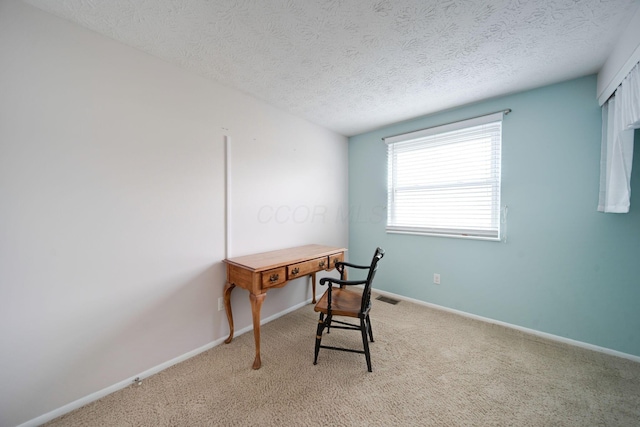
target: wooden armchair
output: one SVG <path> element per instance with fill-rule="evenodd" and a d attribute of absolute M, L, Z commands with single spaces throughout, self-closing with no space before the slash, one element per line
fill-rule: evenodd
<path fill-rule="evenodd" d="M 378 261 L 384 256 L 384 250 L 377 248 L 370 265 L 366 266 L 357 265 L 346 262 L 336 262 L 336 268 L 340 274 L 340 279 L 324 278 L 320 279 L 320 285 L 328 285 L 328 289 L 315 306 L 314 310 L 320 313 L 317 329 L 315 348 L 314 365 L 316 365 L 320 348 L 359 353 L 365 355 L 368 371 L 372 371 L 368 340 L 367 335 L 371 342 L 374 342 L 369 315 L 371 307 L 371 286 L 377 270 Z M 321 342 L 324 329 L 329 333 L 331 327 L 338 329 L 359 330 L 362 336 L 363 350 L 352 349 L 322 345 Z M 345 267 L 368 270 L 366 280 L 347 281 Z M 359 319 L 359 325 L 333 319 L 335 315 Z M 362 293 L 347 288 L 355 285 L 365 285 Z"/>

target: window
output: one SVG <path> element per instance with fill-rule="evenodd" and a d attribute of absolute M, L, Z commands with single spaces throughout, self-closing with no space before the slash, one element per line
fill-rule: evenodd
<path fill-rule="evenodd" d="M 492 240 L 500 240 L 500 188 L 502 120 L 504 111 L 464 121 L 385 138 L 388 148 L 388 201 L 387 232 L 473 238 Z"/>

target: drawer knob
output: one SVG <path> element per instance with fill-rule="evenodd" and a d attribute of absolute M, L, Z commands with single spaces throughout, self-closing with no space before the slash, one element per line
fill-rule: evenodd
<path fill-rule="evenodd" d="M 299 272 L 299 268 L 294 268 L 292 271 L 292 275 L 297 275 Z"/>
<path fill-rule="evenodd" d="M 269 280 L 271 283 L 276 282 L 279 278 L 279 274 L 272 274 L 269 279 Z"/>
<path fill-rule="evenodd" d="M 324 260 L 319 262 L 319 266 L 320 268 L 324 268 L 325 264 L 325 261 Z"/>

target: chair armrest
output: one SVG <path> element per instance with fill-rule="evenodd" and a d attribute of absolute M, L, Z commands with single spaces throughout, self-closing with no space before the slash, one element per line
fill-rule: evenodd
<path fill-rule="evenodd" d="M 341 266 L 345 266 L 353 268 L 364 269 L 368 269 L 372 266 L 367 265 L 367 266 L 356 265 L 348 262 L 344 262 L 340 261 L 335 263 L 336 267 Z"/>
<path fill-rule="evenodd" d="M 324 285 L 328 283 L 330 289 L 332 286 L 332 284 L 336 284 L 341 286 L 360 285 L 365 284 L 367 280 L 363 280 L 353 281 L 343 280 L 326 277 L 320 280 L 320 285 Z"/>

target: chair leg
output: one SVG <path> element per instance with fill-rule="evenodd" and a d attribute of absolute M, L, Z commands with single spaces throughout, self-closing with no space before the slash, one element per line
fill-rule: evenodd
<path fill-rule="evenodd" d="M 369 372 L 372 372 L 371 362 L 368 342 L 367 331 L 367 323 L 365 319 L 366 318 L 361 318 L 360 321 L 360 328 L 362 336 L 363 343 L 367 366 Z"/>
<path fill-rule="evenodd" d="M 320 313 L 319 321 L 318 322 L 316 339 L 315 348 L 314 360 L 313 364 L 316 366 L 319 353 L 321 343 L 322 335 L 325 326 L 324 319 L 324 313 Z"/>
<path fill-rule="evenodd" d="M 374 342 L 374 338 L 373 337 L 371 324 L 370 319 L 368 314 L 366 317 L 366 322 L 368 329 L 369 337 L 371 342 Z"/>

